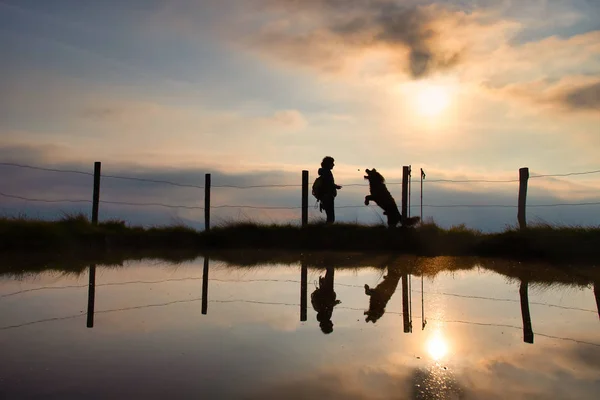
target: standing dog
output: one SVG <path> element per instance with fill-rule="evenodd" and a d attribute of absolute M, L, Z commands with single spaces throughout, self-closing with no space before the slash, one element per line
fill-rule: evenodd
<path fill-rule="evenodd" d="M 395 227 L 398 223 L 402 221 L 402 216 L 399 211 L 396 203 L 385 184 L 385 178 L 374 168 L 370 170 L 366 169 L 365 171 L 367 175 L 363 178 L 369 180 L 370 194 L 365 197 L 364 205 L 369 205 L 370 200 L 376 202 L 378 206 L 384 210 L 383 214 L 387 216 L 387 222 L 389 227 Z M 411 226 L 419 222 L 420 218 L 418 217 L 412 217 L 410 218 L 406 218 L 403 225 Z"/>

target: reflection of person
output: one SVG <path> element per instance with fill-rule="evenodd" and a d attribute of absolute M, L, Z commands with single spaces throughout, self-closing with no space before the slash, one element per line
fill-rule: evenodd
<path fill-rule="evenodd" d="M 318 171 L 319 176 L 321 176 L 323 180 L 323 193 L 321 201 L 321 207 L 325 210 L 327 218 L 327 223 L 331 223 L 335 222 L 334 199 L 337 194 L 337 190 L 343 188 L 340 186 L 335 184 L 334 177 L 332 171 L 334 167 L 334 159 L 329 156 L 322 158 L 321 167 Z"/>
<path fill-rule="evenodd" d="M 313 307 L 317 313 L 317 320 L 319 321 L 319 325 L 323 333 L 328 334 L 333 331 L 333 322 L 331 321 L 333 310 L 333 308 L 342 301 L 336 300 L 336 294 L 334 290 L 334 267 L 327 267 L 325 277 L 319 277 L 319 285 L 311 295 L 311 302 Z"/>

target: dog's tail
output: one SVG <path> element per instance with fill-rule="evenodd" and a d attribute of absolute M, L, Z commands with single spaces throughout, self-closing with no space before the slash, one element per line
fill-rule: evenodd
<path fill-rule="evenodd" d="M 406 218 L 402 225 L 405 226 L 410 227 L 415 225 L 420 222 L 420 217 L 416 216 L 414 217 L 412 217 Z"/>

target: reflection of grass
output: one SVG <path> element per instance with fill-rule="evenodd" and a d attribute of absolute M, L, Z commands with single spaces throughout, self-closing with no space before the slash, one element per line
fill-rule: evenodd
<path fill-rule="evenodd" d="M 514 257 L 566 262 L 585 261 L 596 261 L 600 244 L 600 228 L 564 227 L 545 225 L 536 225 L 525 230 L 509 229 L 500 233 L 486 234 L 461 226 L 444 229 L 432 223 L 426 223 L 411 229 L 389 229 L 382 225 L 369 226 L 352 223 L 342 223 L 331 225 L 320 223 L 311 224 L 304 228 L 294 225 L 261 224 L 250 222 L 231 223 L 213 228 L 210 232 L 201 232 L 182 225 L 146 228 L 129 226 L 123 221 L 115 220 L 102 222 L 94 227 L 84 215 L 68 215 L 57 221 L 44 221 L 22 218 L 0 218 L 0 251 L 27 253 L 37 251 L 60 253 L 72 252 L 96 254 L 117 250 L 134 254 L 144 254 L 185 249 L 192 253 L 204 249 L 246 249 L 251 248 L 301 250 L 372 251 L 387 251 L 432 256 L 455 255 Z"/>

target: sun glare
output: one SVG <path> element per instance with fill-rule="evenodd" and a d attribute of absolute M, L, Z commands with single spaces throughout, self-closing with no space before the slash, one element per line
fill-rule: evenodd
<path fill-rule="evenodd" d="M 448 90 L 441 86 L 426 84 L 416 90 L 416 107 L 418 112 L 422 115 L 431 117 L 440 115 L 443 111 L 447 109 L 450 104 L 450 94 Z"/>
<path fill-rule="evenodd" d="M 447 354 L 448 350 L 448 346 L 445 340 L 438 330 L 429 340 L 427 343 L 427 350 L 430 356 L 436 361 L 440 360 Z"/>

